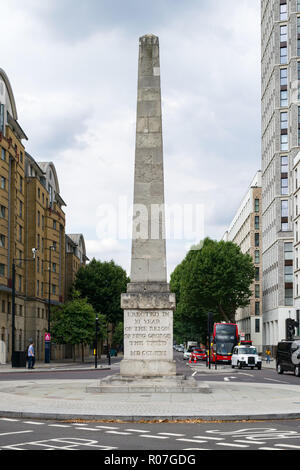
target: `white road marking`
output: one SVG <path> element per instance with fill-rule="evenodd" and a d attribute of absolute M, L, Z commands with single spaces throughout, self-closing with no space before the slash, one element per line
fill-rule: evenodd
<path fill-rule="evenodd" d="M 180 438 L 175 440 L 180 441 L 187 442 L 200 443 L 204 443 L 208 441 L 203 440 L 190 439 L 186 438 Z"/>
<path fill-rule="evenodd" d="M 185 434 L 181 434 L 169 433 L 157 433 L 160 435 L 170 436 L 177 437 L 181 437 L 185 436 Z"/>
<path fill-rule="evenodd" d="M 13 432 L 1 433 L 0 436 L 15 435 L 15 434 L 30 433 L 34 431 L 31 430 L 27 430 L 23 431 L 19 431 Z"/>
<path fill-rule="evenodd" d="M 5 418 L 0 418 L 2 421 L 14 422 L 18 422 L 19 420 L 20 419 Z"/>
<path fill-rule="evenodd" d="M 132 434 L 130 432 L 114 431 L 105 431 L 105 432 L 111 434 L 124 435 L 128 435 Z"/>
<path fill-rule="evenodd" d="M 150 435 L 146 434 L 148 435 L 142 435 L 139 437 L 147 438 L 162 439 L 168 439 L 168 437 L 155 435 Z"/>
<path fill-rule="evenodd" d="M 250 446 L 248 445 L 239 444 L 227 443 L 217 443 L 217 445 L 222 446 L 220 445 L 224 446 L 233 447 L 237 447 L 241 448 L 239 447 L 245 448 Z"/>
<path fill-rule="evenodd" d="M 224 440 L 224 438 L 213 437 L 203 436 L 193 436 L 193 438 L 200 439 L 215 440 Z"/>
<path fill-rule="evenodd" d="M 234 440 L 234 442 L 236 442 L 248 444 L 254 444 L 263 445 L 267 443 L 263 442 L 262 442 L 254 440 L 247 440 L 249 441 L 243 440 Z"/>
<path fill-rule="evenodd" d="M 119 429 L 119 427 L 105 426 L 99 426 L 101 425 L 95 427 L 102 429 L 115 430 Z"/>
<path fill-rule="evenodd" d="M 139 433 L 148 433 L 151 431 L 146 430 L 134 429 L 125 429 L 125 431 Z"/>
<path fill-rule="evenodd" d="M 287 444 L 275 444 L 275 446 L 280 447 L 284 447 L 294 449 L 300 449 L 300 446 L 293 445 Z"/>
<path fill-rule="evenodd" d="M 284 384 L 288 384 L 288 382 L 280 380 L 269 378 L 266 377 L 263 379 L 275 382 Z"/>
<path fill-rule="evenodd" d="M 54 427 L 67 428 L 71 427 L 70 425 L 56 424 L 49 424 L 49 427 Z"/>
<path fill-rule="evenodd" d="M 27 421 L 23 421 L 24 424 L 28 424 L 39 425 L 43 425 L 46 423 L 41 422 Z"/>
<path fill-rule="evenodd" d="M 194 447 L 196 448 L 187 448 L 183 449 L 184 451 L 199 450 L 207 450 L 209 449 L 199 448 Z"/>

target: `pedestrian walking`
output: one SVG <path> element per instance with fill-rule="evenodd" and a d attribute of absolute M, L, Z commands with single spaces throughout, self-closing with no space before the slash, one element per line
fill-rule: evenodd
<path fill-rule="evenodd" d="M 27 352 L 28 362 L 28 369 L 34 369 L 35 359 L 35 352 L 34 347 L 34 343 L 31 339 Z"/>
<path fill-rule="evenodd" d="M 271 356 L 271 352 L 269 348 L 266 350 L 266 358 L 267 364 L 270 364 Z"/>

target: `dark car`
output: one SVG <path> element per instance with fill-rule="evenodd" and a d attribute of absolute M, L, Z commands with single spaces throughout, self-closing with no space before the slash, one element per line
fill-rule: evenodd
<path fill-rule="evenodd" d="M 291 341 L 285 340 L 278 343 L 276 362 L 276 365 L 278 374 L 282 374 L 286 371 L 290 371 L 294 373 L 297 377 L 300 377 L 300 339 Z"/>

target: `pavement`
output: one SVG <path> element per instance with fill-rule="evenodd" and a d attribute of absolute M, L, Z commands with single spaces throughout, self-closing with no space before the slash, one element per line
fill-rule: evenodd
<path fill-rule="evenodd" d="M 208 369 L 204 364 L 192 366 L 192 373 L 196 373 L 199 380 L 209 388 L 209 393 L 97 393 L 100 377 L 105 377 L 105 370 L 102 370 L 97 379 L 71 379 L 62 372 L 76 369 L 95 369 L 94 364 L 81 365 L 68 363 L 53 363 L 49 364 L 37 363 L 35 369 L 31 371 L 24 369 L 12 369 L 10 365 L 0 365 L 0 416 L 14 418 L 65 420 L 132 421 L 155 421 L 159 420 L 176 421 L 198 420 L 217 421 L 288 419 L 300 419 L 300 383 L 294 385 L 284 384 L 281 376 L 274 375 L 274 382 L 267 384 L 233 382 L 234 370 L 220 367 Z M 34 378 L 37 371 L 61 370 L 60 379 L 49 379 Z M 25 380 L 13 380 L 16 372 L 27 372 Z M 111 371 L 119 372 L 118 363 L 112 361 Z M 1 380 L 2 373 L 11 373 L 11 379 Z M 217 373 L 221 374 L 220 381 L 209 380 Z M 270 365 L 263 364 L 263 368 L 274 368 L 276 364 L 272 361 Z M 107 364 L 101 364 L 99 368 L 108 369 Z"/>

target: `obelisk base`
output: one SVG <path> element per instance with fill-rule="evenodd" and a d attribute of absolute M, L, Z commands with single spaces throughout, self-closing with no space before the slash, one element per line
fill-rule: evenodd
<path fill-rule="evenodd" d="M 123 359 L 120 364 L 120 375 L 125 378 L 128 377 L 138 377 L 142 378 L 157 377 L 176 376 L 176 365 L 175 361 L 155 360 L 137 360 Z"/>
<path fill-rule="evenodd" d="M 127 293 L 122 294 L 121 299 L 121 306 L 124 310 L 124 359 L 120 365 L 120 375 L 126 377 L 163 377 L 176 375 L 176 365 L 173 359 L 173 311 L 175 307 L 175 295 L 170 292 L 168 283 L 161 282 L 151 282 L 130 283 L 127 287 Z"/>

